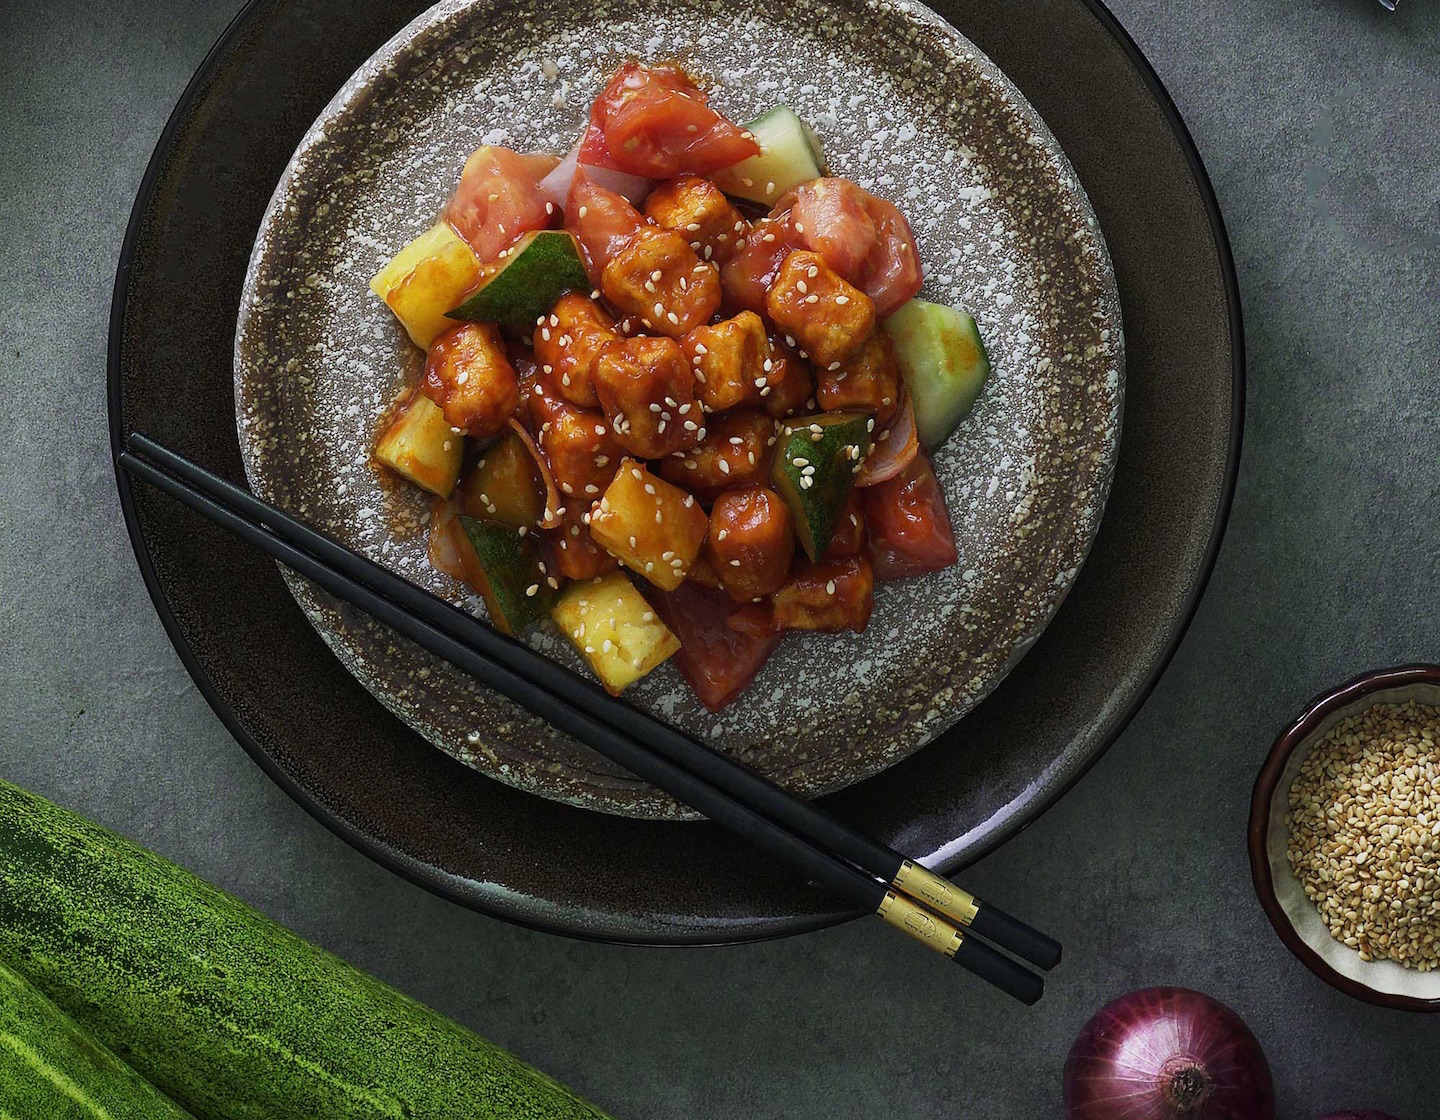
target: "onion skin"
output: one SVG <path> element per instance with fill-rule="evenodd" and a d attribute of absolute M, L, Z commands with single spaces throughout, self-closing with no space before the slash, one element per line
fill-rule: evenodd
<path fill-rule="evenodd" d="M 1064 1100 L 1067 1120 L 1274 1120 L 1274 1093 L 1271 1072 L 1257 1040 L 1238 1016 L 1224 1005 L 1200 993 L 1178 987 L 1159 987 L 1134 992 L 1109 1003 L 1086 1024 L 1070 1051 L 1064 1071 Z"/>

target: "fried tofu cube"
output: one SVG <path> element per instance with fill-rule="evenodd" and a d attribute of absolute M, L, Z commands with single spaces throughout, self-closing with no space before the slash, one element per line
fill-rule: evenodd
<path fill-rule="evenodd" d="M 438 335 L 455 325 L 444 313 L 457 306 L 477 283 L 482 265 L 472 248 L 443 220 L 405 246 L 370 281 L 370 289 L 385 302 L 399 319 L 416 345 L 427 349 Z"/>
<path fill-rule="evenodd" d="M 558 393 L 578 407 L 594 409 L 599 403 L 593 380 L 595 366 L 604 347 L 620 340 L 614 322 L 599 304 L 581 294 L 572 292 L 562 296 L 549 313 L 538 321 L 533 339 L 534 351 L 543 372 L 549 376 Z"/>
<path fill-rule="evenodd" d="M 757 314 L 747 311 L 714 325 L 702 325 L 689 332 L 682 341 L 682 347 L 693 368 L 697 395 L 708 413 L 750 405 L 759 405 L 774 391 L 786 368 L 773 359 L 764 323 Z"/>
<path fill-rule="evenodd" d="M 776 338 L 771 337 L 772 372 L 770 380 L 773 390 L 764 395 L 762 406 L 768 415 L 776 419 L 781 419 L 798 414 L 816 411 L 816 383 L 810 364 Z"/>
<path fill-rule="evenodd" d="M 619 563 L 595 542 L 585 519 L 590 507 L 590 502 L 573 502 L 568 505 L 559 525 L 547 533 L 555 568 L 560 576 L 567 580 L 587 581 L 614 570 Z"/>
<path fill-rule="evenodd" d="M 707 420 L 704 439 L 688 452 L 663 459 L 659 466 L 660 476 L 692 492 L 707 505 L 725 490 L 765 483 L 769 476 L 776 436 L 775 422 L 762 411 L 751 409 L 737 411 Z"/>
<path fill-rule="evenodd" d="M 877 329 L 852 356 L 834 368 L 819 370 L 816 375 L 816 399 L 822 410 L 829 411 L 863 411 L 873 416 L 878 426 L 883 426 L 894 416 L 899 406 L 901 376 L 889 332 Z"/>
<path fill-rule="evenodd" d="M 710 529 L 704 552 L 724 589 L 733 601 L 744 602 L 777 592 L 786 582 L 795 550 L 795 537 L 789 508 L 778 493 L 765 487 L 754 486 L 725 492 L 717 499 L 711 512 Z"/>
<path fill-rule="evenodd" d="M 822 370 L 850 358 L 871 334 L 876 322 L 874 303 L 869 296 L 840 277 L 819 254 L 803 250 L 790 253 L 785 259 L 766 297 L 767 309 L 772 321 Z"/>
<path fill-rule="evenodd" d="M 539 427 L 537 443 L 548 464 L 557 486 L 563 496 L 587 499 L 577 504 L 587 507 L 609 484 L 624 457 L 624 451 L 615 440 L 601 412 L 576 408 L 564 403 L 547 409 L 546 418 Z"/>
<path fill-rule="evenodd" d="M 623 573 L 615 572 L 590 581 L 570 584 L 551 611 L 551 618 L 614 696 L 680 650 L 680 642 L 658 617 L 644 597 Z"/>
<path fill-rule="evenodd" d="M 719 308 L 721 296 L 719 275 L 715 265 L 701 262 L 682 234 L 653 226 L 641 229 L 605 267 L 601 279 L 601 291 L 623 315 L 637 317 L 645 328 L 676 339 L 710 319 Z"/>
<path fill-rule="evenodd" d="M 709 519 L 694 496 L 650 473 L 643 464 L 627 459 L 590 515 L 590 529 L 594 540 L 624 564 L 660 588 L 671 591 L 683 582 L 700 552 L 708 530 Z"/>
<path fill-rule="evenodd" d="M 645 214 L 660 227 L 681 233 L 695 252 L 722 265 L 732 257 L 749 232 L 749 224 L 712 181 L 694 175 L 683 175 L 659 184 L 645 200 Z"/>
<path fill-rule="evenodd" d="M 690 447 L 698 441 L 703 415 L 694 393 L 695 381 L 691 368 L 678 344 L 670 338 L 639 336 L 608 346 L 601 354 L 595 369 L 595 387 L 617 443 L 640 458 L 659 458 Z"/>
<path fill-rule="evenodd" d="M 794 566 L 784 585 L 763 603 L 746 605 L 729 620 L 729 625 L 740 632 L 758 636 L 792 630 L 806 630 L 827 632 L 864 631 L 873 609 L 874 572 L 868 557 L 861 556 L 845 560 L 814 562 L 802 557 Z"/>
<path fill-rule="evenodd" d="M 446 420 L 454 427 L 477 439 L 486 439 L 500 433 L 520 406 L 520 390 L 518 378 L 508 358 L 504 341 L 496 326 L 466 322 L 435 338 L 427 356 L 421 391 L 443 410 Z"/>

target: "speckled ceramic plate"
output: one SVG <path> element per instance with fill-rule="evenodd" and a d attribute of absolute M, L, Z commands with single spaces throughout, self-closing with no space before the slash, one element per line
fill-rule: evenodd
<path fill-rule="evenodd" d="M 995 369 L 976 410 L 936 456 L 961 555 L 947 572 L 882 586 L 864 635 L 792 635 L 744 696 L 717 716 L 706 713 L 671 666 L 652 674 L 629 693 L 634 701 L 731 752 L 803 794 L 820 795 L 868 776 L 913 752 L 984 699 L 1038 636 L 1071 585 L 1097 530 L 1117 451 L 1123 386 L 1122 330 L 1111 263 L 1088 201 L 1052 134 L 1004 75 L 966 39 L 927 10 L 898 0 L 801 0 L 782 9 L 745 11 L 700 0 L 551 4 L 446 1 L 416 19 L 362 66 L 319 117 L 286 170 L 262 224 L 242 299 L 235 353 L 239 433 L 253 489 L 434 591 L 482 610 L 462 586 L 430 569 L 425 557 L 426 497 L 383 480 L 368 462 L 378 415 L 415 375 L 420 356 L 366 282 L 390 255 L 434 220 L 469 150 L 483 142 L 563 152 L 608 73 L 623 59 L 678 60 L 714 83 L 713 103 L 742 121 L 780 100 L 816 125 L 833 170 L 899 203 L 912 221 L 926 269 L 926 297 L 968 308 L 978 317 Z M 384 703 L 448 754 L 481 771 L 534 793 L 624 815 L 674 816 L 680 807 L 387 630 L 292 578 L 291 589 L 338 657 Z M 539 627 L 527 639 L 552 656 L 579 665 L 556 632 Z"/>

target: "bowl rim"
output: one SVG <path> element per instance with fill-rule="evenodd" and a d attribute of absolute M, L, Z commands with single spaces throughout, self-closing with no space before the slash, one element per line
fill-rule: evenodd
<path fill-rule="evenodd" d="M 1108 714 L 1092 752 L 1041 795 L 1015 801 L 961 838 L 968 846 L 947 845 L 927 856 L 927 865 L 950 875 L 994 852 L 1052 808 L 1089 773 L 1140 711 L 1167 670 L 1195 618 L 1221 551 L 1236 493 L 1244 435 L 1247 371 L 1243 306 L 1230 239 L 1211 178 L 1191 132 L 1175 102 L 1140 46 L 1102 0 L 1076 0 L 1115 42 L 1167 124 L 1191 177 L 1211 233 L 1229 333 L 1228 364 L 1231 381 L 1225 464 L 1211 520 L 1197 555 L 1193 574 L 1152 661 L 1122 706 Z M 750 928 L 738 934 L 655 935 L 630 929 L 589 928 L 473 892 L 466 882 L 404 849 L 392 846 L 330 808 L 271 757 L 237 708 L 222 694 L 203 656 L 192 644 L 162 582 L 142 520 L 139 493 L 123 470 L 115 473 L 122 514 L 139 571 L 164 629 L 197 689 L 238 744 L 286 795 L 348 845 L 394 874 L 456 904 L 512 924 L 586 941 L 639 946 L 709 946 L 764 941 L 822 930 L 862 916 L 852 911 L 829 911 Z M 191 117 L 221 73 L 232 49 L 240 48 L 249 29 L 279 0 L 246 0 L 205 55 L 179 97 L 157 141 L 132 204 L 116 269 L 108 325 L 106 384 L 112 460 L 124 446 L 125 428 L 122 388 L 127 313 L 152 206 Z"/>
<path fill-rule="evenodd" d="M 1299 746 L 1309 739 L 1328 715 L 1375 692 L 1420 683 L 1440 686 L 1440 665 L 1414 663 L 1363 673 L 1312 698 L 1292 723 L 1277 737 L 1256 779 L 1252 795 L 1248 829 L 1248 847 L 1253 884 L 1260 903 L 1274 931 L 1289 950 L 1313 973 L 1341 992 L 1368 1003 L 1392 1009 L 1419 1012 L 1440 1012 L 1440 998 L 1429 999 L 1381 992 L 1338 972 L 1302 939 L 1279 902 L 1271 872 L 1268 851 L 1271 802 L 1290 757 Z"/>

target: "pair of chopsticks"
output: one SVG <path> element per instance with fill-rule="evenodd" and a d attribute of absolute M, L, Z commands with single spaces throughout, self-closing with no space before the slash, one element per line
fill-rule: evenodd
<path fill-rule="evenodd" d="M 852 905 L 869 911 L 1028 1005 L 1043 995 L 1043 979 L 985 942 L 982 937 L 1044 970 L 1060 961 L 1061 946 L 1051 938 L 963 890 L 684 733 L 606 694 L 599 686 L 505 635 L 141 434 L 131 434 L 116 465 L 151 484 L 397 632 L 476 677 L 482 683 L 679 800 Z"/>

